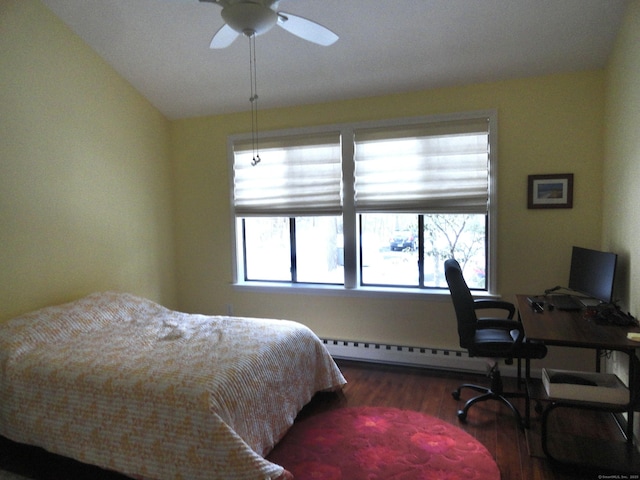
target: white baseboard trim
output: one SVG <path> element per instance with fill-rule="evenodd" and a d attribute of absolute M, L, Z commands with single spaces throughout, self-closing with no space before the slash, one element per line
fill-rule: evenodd
<path fill-rule="evenodd" d="M 487 372 L 490 364 L 489 360 L 479 357 L 470 357 L 466 351 L 460 350 L 424 347 L 417 347 L 323 338 L 322 341 L 329 352 L 335 359 L 341 359 L 377 363 L 420 367 L 462 372 L 469 372 L 483 374 Z M 500 371 L 504 376 L 517 377 L 517 363 L 514 359 L 514 365 L 500 364 Z M 541 372 L 532 371 L 532 376 L 539 377 Z"/>

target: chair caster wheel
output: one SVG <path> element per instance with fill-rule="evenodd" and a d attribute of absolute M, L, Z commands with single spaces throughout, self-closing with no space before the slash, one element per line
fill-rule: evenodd
<path fill-rule="evenodd" d="M 466 422 L 467 415 L 465 411 L 461 410 L 459 410 L 457 414 L 459 420 L 464 423 L 465 422 Z"/>
<path fill-rule="evenodd" d="M 460 392 L 457 390 L 452 392 L 452 396 L 455 400 L 459 400 L 460 398 Z"/>

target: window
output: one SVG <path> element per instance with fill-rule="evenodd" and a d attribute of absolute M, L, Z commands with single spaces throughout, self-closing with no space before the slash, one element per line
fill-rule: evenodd
<path fill-rule="evenodd" d="M 233 212 L 236 243 L 235 259 L 237 282 L 245 284 L 330 285 L 352 290 L 365 289 L 429 290 L 446 289 L 442 263 L 453 256 L 461 263 L 470 288 L 493 293 L 495 246 L 495 174 L 496 112 L 478 112 L 448 116 L 354 124 L 281 132 L 262 133 L 260 147 L 261 162 L 252 167 L 253 144 L 247 136 L 232 137 L 229 142 L 233 176 Z"/>
<path fill-rule="evenodd" d="M 419 288 L 447 288 L 443 267 L 444 260 L 453 257 L 458 259 L 465 273 L 466 281 L 471 289 L 488 290 L 486 275 L 487 259 L 486 214 L 429 214 L 423 215 L 401 214 L 364 214 L 360 215 L 361 239 L 360 283 L 364 286 L 399 286 Z"/>
<path fill-rule="evenodd" d="M 241 222 L 244 252 L 244 261 L 245 281 L 275 281 L 301 283 L 343 284 L 342 229 L 342 218 L 338 216 L 311 216 L 309 217 L 272 217 L 242 218 Z"/>

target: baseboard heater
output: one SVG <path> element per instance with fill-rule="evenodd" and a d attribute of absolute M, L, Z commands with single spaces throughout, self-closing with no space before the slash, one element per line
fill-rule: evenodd
<path fill-rule="evenodd" d="M 486 373 L 489 363 L 486 358 L 470 357 L 466 351 L 449 349 L 405 346 L 377 343 L 331 339 L 323 338 L 322 341 L 329 352 L 335 359 L 341 359 L 376 363 L 402 365 L 463 372 Z M 517 373 L 516 362 L 512 365 L 505 365 L 501 361 L 500 368 L 503 375 L 516 377 Z"/>

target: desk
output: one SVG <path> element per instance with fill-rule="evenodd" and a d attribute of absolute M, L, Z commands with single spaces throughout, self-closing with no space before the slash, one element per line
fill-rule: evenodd
<path fill-rule="evenodd" d="M 565 311 L 557 309 L 551 310 L 547 308 L 541 313 L 534 312 L 529 304 L 527 295 L 516 295 L 518 309 L 527 339 L 541 341 L 548 345 L 583 348 L 622 351 L 628 353 L 640 347 L 640 342 L 632 341 L 626 338 L 627 332 L 640 332 L 640 327 L 622 327 L 598 324 L 592 319 L 587 317 L 583 311 Z M 545 297 L 539 297 L 542 301 Z"/>
<path fill-rule="evenodd" d="M 600 350 L 607 350 L 619 351 L 627 354 L 629 359 L 629 379 L 630 403 L 620 410 L 627 412 L 626 441 L 628 446 L 633 445 L 633 419 L 634 409 L 638 403 L 638 390 L 636 370 L 635 349 L 640 347 L 640 343 L 629 340 L 626 336 L 628 332 L 640 332 L 640 327 L 625 327 L 605 325 L 599 325 L 583 311 L 567 311 L 545 308 L 543 312 L 534 312 L 529 303 L 527 295 L 516 295 L 518 311 L 527 340 L 543 342 L 547 345 L 566 347 L 585 348 L 596 350 L 596 371 L 600 370 Z M 544 300 L 543 296 L 538 299 Z"/>

